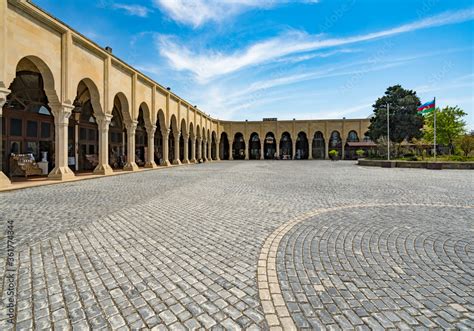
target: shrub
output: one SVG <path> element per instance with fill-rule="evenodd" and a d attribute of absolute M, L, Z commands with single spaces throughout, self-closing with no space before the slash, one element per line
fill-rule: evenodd
<path fill-rule="evenodd" d="M 359 150 L 356 150 L 356 155 L 360 158 L 364 156 L 365 155 L 365 151 L 361 149 L 357 149 Z"/>
<path fill-rule="evenodd" d="M 337 150 L 330 150 L 328 153 L 331 159 L 333 159 L 333 160 L 337 158 L 339 153 L 338 152 Z"/>

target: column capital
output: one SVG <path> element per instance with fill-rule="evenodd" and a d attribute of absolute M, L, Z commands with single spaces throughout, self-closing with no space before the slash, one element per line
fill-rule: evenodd
<path fill-rule="evenodd" d="M 155 133 L 157 126 L 153 124 L 147 124 L 149 125 L 145 125 L 145 128 L 148 135 L 151 135 Z"/>
<path fill-rule="evenodd" d="M 106 130 L 108 129 L 112 119 L 113 115 L 111 114 L 100 114 L 95 117 L 98 125 L 99 130 Z"/>
<path fill-rule="evenodd" d="M 160 129 L 162 135 L 168 137 L 170 132 L 171 132 L 171 130 L 167 128 L 164 128 Z"/>
<path fill-rule="evenodd" d="M 183 135 L 182 133 L 183 139 L 188 140 L 189 140 L 190 136 L 189 134 L 184 133 Z"/>
<path fill-rule="evenodd" d="M 138 121 L 134 120 L 133 120 L 131 121 L 130 121 L 126 123 L 125 122 L 126 130 L 129 131 L 133 132 L 135 131 L 137 127 Z"/>
<path fill-rule="evenodd" d="M 56 125 L 63 124 L 69 124 L 69 117 L 71 116 L 72 112 L 72 111 L 75 107 L 73 105 L 65 103 L 50 103 L 51 110 L 54 117 L 54 121 Z"/>

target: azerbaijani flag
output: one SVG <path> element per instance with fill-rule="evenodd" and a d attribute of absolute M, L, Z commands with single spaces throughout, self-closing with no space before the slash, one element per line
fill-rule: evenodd
<path fill-rule="evenodd" d="M 423 104 L 417 108 L 418 112 L 419 113 L 424 114 L 422 115 L 427 114 L 431 112 L 435 109 L 435 99 L 434 99 L 431 101 Z"/>

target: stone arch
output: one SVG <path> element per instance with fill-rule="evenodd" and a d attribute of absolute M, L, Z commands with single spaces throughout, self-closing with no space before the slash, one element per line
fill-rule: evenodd
<path fill-rule="evenodd" d="M 325 159 L 326 153 L 326 148 L 324 136 L 322 132 L 320 131 L 316 131 L 313 136 L 312 151 L 313 160 L 314 159 Z"/>
<path fill-rule="evenodd" d="M 297 136 L 295 147 L 296 148 L 295 155 L 295 159 L 308 159 L 309 155 L 309 145 L 307 137 L 306 132 L 302 131 L 300 131 Z"/>
<path fill-rule="evenodd" d="M 132 122 L 132 117 L 131 115 L 129 103 L 127 98 L 123 92 L 118 92 L 114 97 L 114 105 L 115 103 L 115 99 L 116 97 L 118 101 L 117 105 L 121 106 L 120 107 L 120 110 L 122 114 L 124 122 L 125 123 L 127 124 Z"/>
<path fill-rule="evenodd" d="M 170 128 L 168 144 L 169 149 L 169 153 L 168 155 L 171 162 L 179 158 L 179 155 L 175 155 L 176 151 L 175 139 L 179 139 L 178 137 L 179 133 L 177 119 L 175 115 L 173 114 L 170 119 Z"/>
<path fill-rule="evenodd" d="M 147 127 L 149 127 L 151 123 L 150 120 L 150 112 L 148 107 L 146 103 L 141 103 L 138 110 L 137 121 L 137 126 L 135 132 L 135 161 L 138 166 L 145 166 L 147 161 L 148 137 Z"/>
<path fill-rule="evenodd" d="M 80 171 L 93 171 L 99 164 L 99 130 L 97 118 L 104 114 L 100 104 L 100 97 L 98 89 L 92 80 L 86 78 L 79 81 L 76 90 L 76 95 L 73 103 L 75 107 L 69 123 L 72 132 L 76 132 L 73 139 L 74 145 L 78 146 L 76 157 L 75 170 Z"/>
<path fill-rule="evenodd" d="M 328 144 L 329 149 L 329 153 L 331 150 L 335 150 L 337 153 L 337 157 L 339 160 L 342 156 L 342 141 L 341 136 L 339 131 L 335 130 L 331 133 L 329 140 L 329 146 Z"/>
<path fill-rule="evenodd" d="M 280 159 L 292 159 L 293 151 L 292 141 L 291 134 L 287 131 L 286 131 L 282 133 L 279 145 L 280 153 Z"/>
<path fill-rule="evenodd" d="M 143 114 L 143 118 L 146 126 L 150 126 L 153 121 L 152 114 L 148 105 L 146 102 L 142 102 L 139 107 L 139 111 L 142 110 Z"/>
<path fill-rule="evenodd" d="M 210 147 L 212 143 L 210 130 L 208 128 L 206 135 L 207 133 L 206 154 L 206 159 L 211 160 L 211 154 L 212 146 L 210 149 Z"/>
<path fill-rule="evenodd" d="M 228 136 L 226 132 L 222 132 L 221 134 L 219 147 L 220 153 L 220 159 L 223 160 L 229 160 L 229 143 Z"/>
<path fill-rule="evenodd" d="M 277 150 L 277 142 L 275 136 L 273 132 L 267 132 L 265 137 L 264 146 L 264 152 L 263 150 L 264 155 L 264 159 L 275 159 L 275 157 Z"/>
<path fill-rule="evenodd" d="M 359 138 L 357 131 L 353 130 L 352 130 L 350 131 L 349 131 L 347 136 L 346 141 L 344 148 L 344 158 L 347 159 L 356 159 L 357 157 L 356 151 L 360 148 L 359 147 L 357 143 L 360 141 Z"/>
<path fill-rule="evenodd" d="M 203 125 L 202 131 L 202 135 L 201 152 L 201 157 L 203 160 L 203 161 L 207 160 L 207 148 L 204 146 L 207 144 L 208 138 L 206 131 L 206 129 Z"/>
<path fill-rule="evenodd" d="M 189 159 L 188 152 L 184 147 L 185 147 L 185 139 L 188 139 L 187 136 L 188 135 L 186 122 L 184 118 L 181 120 L 180 127 L 180 134 L 181 132 L 179 139 L 179 151 L 180 153 L 179 158 L 182 163 L 185 159 Z"/>
<path fill-rule="evenodd" d="M 189 125 L 189 129 L 188 136 L 189 134 L 188 143 L 188 160 L 191 161 L 195 161 L 195 154 L 193 156 L 193 149 L 196 146 L 193 146 L 193 139 L 195 139 L 194 126 L 193 122 L 190 122 Z M 194 154 L 195 152 L 196 153 L 195 149 L 194 150 Z"/>
<path fill-rule="evenodd" d="M 112 111 L 112 116 L 111 121 L 109 127 L 109 139 L 108 143 L 109 149 L 109 165 L 114 169 L 119 169 L 123 168 L 125 164 L 126 146 L 126 141 L 127 137 L 123 114 L 120 108 L 120 100 L 115 96 Z"/>
<path fill-rule="evenodd" d="M 202 151 L 201 149 L 202 145 L 199 140 L 202 139 L 201 134 L 202 136 L 202 132 L 198 123 L 196 126 L 196 136 L 195 145 L 196 159 L 197 163 L 202 157 Z"/>
<path fill-rule="evenodd" d="M 89 78 L 84 78 L 80 80 L 78 85 L 82 83 L 86 86 L 89 92 L 90 96 L 91 103 L 94 110 L 94 114 L 97 116 L 100 115 L 104 115 L 104 111 L 102 108 L 100 101 L 100 93 L 98 88 L 96 84 Z"/>
<path fill-rule="evenodd" d="M 56 89 L 54 76 L 49 66 L 40 58 L 33 55 L 29 55 L 24 57 L 19 60 L 16 67 L 15 74 L 19 71 L 32 69 L 42 75 L 43 83 L 43 88 L 48 100 L 49 105 L 59 105 L 60 101 Z M 13 76 L 10 81 L 13 81 Z"/>
<path fill-rule="evenodd" d="M 170 119 L 170 124 L 169 128 L 173 131 L 175 132 L 179 132 L 178 128 L 178 124 L 176 116 L 173 114 Z"/>
<path fill-rule="evenodd" d="M 59 164 L 57 163 L 59 152 L 57 129 L 55 123 L 55 109 L 58 109 L 59 103 L 55 87 L 52 71 L 41 59 L 31 56 L 20 59 L 15 68 L 14 75 L 9 86 L 10 94 L 6 96 L 6 101 L 3 105 L 3 115 L 5 119 L 1 123 L 5 130 L 0 130 L 1 137 L 0 144 L 0 162 L 0 171 L 3 170 L 11 176 L 20 175 L 14 168 L 10 168 L 9 160 L 12 154 L 31 154 L 36 161 L 41 161 L 44 157 L 41 152 L 47 152 L 48 172 Z M 26 122 L 31 125 L 25 127 Z M 59 167 L 65 165 L 60 163 Z"/>
<path fill-rule="evenodd" d="M 213 160 L 217 160 L 218 154 L 217 155 L 218 151 L 217 140 L 217 135 L 215 131 L 212 131 L 211 134 L 211 150 L 210 155 L 211 153 L 211 159 Z"/>
<path fill-rule="evenodd" d="M 245 140 L 243 134 L 240 132 L 236 132 L 238 133 L 235 133 L 232 147 L 233 153 L 233 159 L 236 160 L 241 160 L 245 159 Z"/>
<path fill-rule="evenodd" d="M 156 117 L 156 128 L 154 140 L 154 155 L 155 163 L 158 164 L 163 164 L 163 137 L 162 131 L 166 129 L 167 129 L 166 124 L 164 112 L 162 109 L 158 109 Z"/>
<path fill-rule="evenodd" d="M 260 159 L 261 147 L 261 143 L 259 135 L 257 132 L 253 132 L 250 136 L 248 149 L 249 147 L 249 159 L 256 160 Z"/>

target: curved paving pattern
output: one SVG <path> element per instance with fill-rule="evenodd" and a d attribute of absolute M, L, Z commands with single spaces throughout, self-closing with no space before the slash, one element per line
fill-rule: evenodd
<path fill-rule="evenodd" d="M 384 203 L 418 203 L 468 205 L 473 198 L 472 184 L 465 180 L 466 172 L 454 171 L 439 172 L 413 169 L 368 169 L 354 166 L 353 162 L 269 161 L 243 162 L 234 161 L 173 168 L 30 189 L 0 194 L 0 224 L 4 230 L 6 220 L 14 220 L 17 265 L 15 275 L 17 282 L 16 328 L 24 331 L 32 328 L 79 329 L 99 328 L 118 329 L 193 329 L 197 328 L 252 329 L 268 329 L 258 289 L 257 270 L 261 249 L 269 235 L 289 221 L 318 209 Z M 7 329 L 5 309 L 0 306 L 0 330 Z M 2 237 L 0 251 L 5 252 L 6 242 Z M 470 309 L 472 301 L 462 307 Z"/>
<path fill-rule="evenodd" d="M 282 238 L 276 258 L 278 277 L 282 295 L 296 326 L 300 329 L 317 329 L 327 327 L 346 329 L 355 328 L 386 329 L 441 328 L 472 329 L 474 325 L 474 231 L 474 209 L 445 206 L 408 206 L 382 206 L 350 208 L 328 211 L 297 224 Z"/>

